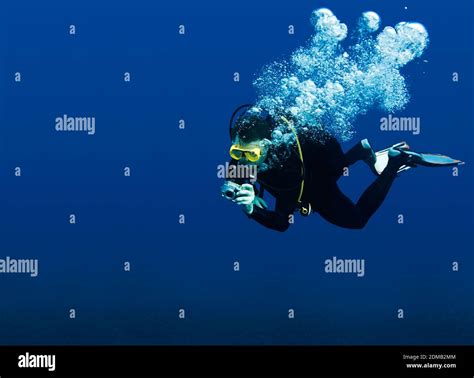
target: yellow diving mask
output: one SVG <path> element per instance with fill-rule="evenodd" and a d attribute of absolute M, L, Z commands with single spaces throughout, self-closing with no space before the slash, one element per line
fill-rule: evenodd
<path fill-rule="evenodd" d="M 245 148 L 237 144 L 233 144 L 235 145 L 232 145 L 229 151 L 230 156 L 235 160 L 240 160 L 244 155 L 247 160 L 251 162 L 255 162 L 259 160 L 261 156 L 261 147 Z"/>

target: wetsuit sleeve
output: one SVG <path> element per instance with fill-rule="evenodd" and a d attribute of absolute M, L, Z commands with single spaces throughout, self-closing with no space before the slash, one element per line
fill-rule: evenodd
<path fill-rule="evenodd" d="M 254 206 L 253 211 L 248 217 L 253 219 L 264 226 L 271 229 L 282 232 L 286 231 L 289 227 L 290 223 L 289 222 L 290 218 L 289 217 L 293 212 L 295 210 L 277 200 L 276 206 L 274 211 L 269 210 Z"/>

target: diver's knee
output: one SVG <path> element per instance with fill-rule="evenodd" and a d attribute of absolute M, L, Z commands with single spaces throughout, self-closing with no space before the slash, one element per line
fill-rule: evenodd
<path fill-rule="evenodd" d="M 348 229 L 353 229 L 355 230 L 364 228 L 368 222 L 367 221 L 362 219 L 356 218 L 357 219 L 352 219 L 349 221 L 347 220 L 342 222 L 338 222 L 330 221 L 330 223 L 334 224 L 340 227 Z"/>
<path fill-rule="evenodd" d="M 367 225 L 368 221 L 367 217 L 359 216 L 355 218 L 353 222 L 351 222 L 350 227 L 347 228 L 356 229 L 363 229 Z"/>
<path fill-rule="evenodd" d="M 361 222 L 362 223 L 358 223 L 352 228 L 355 229 L 360 230 L 364 228 L 365 228 L 365 227 L 367 223 Z"/>

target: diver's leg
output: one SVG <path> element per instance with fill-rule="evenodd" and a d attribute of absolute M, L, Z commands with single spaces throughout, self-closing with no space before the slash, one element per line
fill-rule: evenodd
<path fill-rule="evenodd" d="M 327 198 L 324 199 L 324 203 L 319 206 L 317 211 L 324 219 L 331 223 L 340 227 L 355 229 L 359 229 L 365 226 L 366 222 L 359 208 L 346 196 L 341 191 L 336 183 L 334 183 L 329 190 L 330 192 Z"/>
<path fill-rule="evenodd" d="M 385 169 L 364 192 L 356 204 L 355 204 L 346 196 L 342 193 L 336 183 L 331 188 L 330 193 L 324 204 L 318 210 L 321 216 L 330 222 L 341 227 L 357 229 L 363 228 L 371 217 L 381 205 L 390 189 L 393 182 L 397 175 L 398 168 L 406 162 L 404 157 L 400 156 L 390 156 L 389 163 Z"/>
<path fill-rule="evenodd" d="M 371 217 L 377 210 L 385 199 L 391 187 L 394 180 L 397 176 L 397 170 L 395 172 L 385 169 L 364 192 L 359 199 L 356 205 L 361 216 L 361 222 L 365 227 L 365 225 Z"/>
<path fill-rule="evenodd" d="M 369 143 L 367 139 L 362 140 L 345 153 L 346 166 L 350 166 L 359 161 L 364 161 L 370 164 L 375 163 L 376 159 L 375 153 Z"/>

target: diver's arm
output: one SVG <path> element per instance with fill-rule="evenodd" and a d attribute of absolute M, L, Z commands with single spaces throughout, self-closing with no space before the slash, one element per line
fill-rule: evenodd
<path fill-rule="evenodd" d="M 275 211 L 263 209 L 254 205 L 252 213 L 248 214 L 248 216 L 264 226 L 271 229 L 282 232 L 286 231 L 290 225 L 290 220 L 289 216 L 294 212 L 289 207 L 285 206 L 279 201 L 277 200 Z"/>
<path fill-rule="evenodd" d="M 235 198 L 231 200 L 241 207 L 245 214 L 259 223 L 268 228 L 282 232 L 287 230 L 289 226 L 289 215 L 294 211 L 287 206 L 286 206 L 285 202 L 277 199 L 275 211 L 265 210 L 266 203 L 260 198 L 255 195 L 255 189 L 253 185 L 246 183 L 241 186 L 241 190 L 237 191 Z"/>

